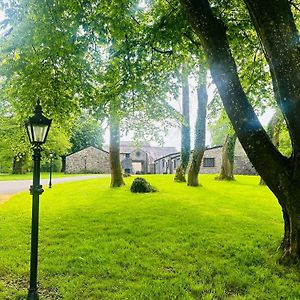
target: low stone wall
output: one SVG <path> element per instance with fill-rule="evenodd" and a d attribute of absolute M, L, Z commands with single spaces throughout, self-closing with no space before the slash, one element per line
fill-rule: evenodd
<path fill-rule="evenodd" d="M 109 153 L 91 146 L 75 153 L 66 156 L 66 166 L 65 173 L 100 173 L 109 174 L 110 172 L 109 157 Z"/>

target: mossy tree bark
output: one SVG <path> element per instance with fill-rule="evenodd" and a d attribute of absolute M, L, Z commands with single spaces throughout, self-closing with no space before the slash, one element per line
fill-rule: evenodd
<path fill-rule="evenodd" d="M 229 181 L 234 180 L 234 175 L 233 171 L 234 165 L 234 160 L 235 146 L 237 137 L 235 133 L 231 134 L 227 134 L 223 147 L 222 152 L 222 159 L 221 170 L 219 176 L 216 177 L 217 180 L 227 180 Z"/>
<path fill-rule="evenodd" d="M 300 62 L 299 37 L 288 0 L 245 0 L 254 25 L 263 45 L 270 68 L 275 94 L 278 92 L 279 97 L 275 97 L 279 107 L 283 114 L 290 134 L 294 154 L 289 158 L 284 157 L 276 148 L 260 123 L 253 109 L 248 100 L 239 80 L 237 68 L 226 36 L 226 27 L 221 20 L 214 16 L 210 6 L 208 0 L 181 0 L 193 27 L 200 39 L 208 61 L 212 76 L 217 87 L 226 111 L 237 135 L 244 149 L 253 165 L 276 197 L 282 208 L 284 221 L 284 237 L 281 245 L 283 249 L 282 263 L 295 263 L 300 261 L 300 117 Z"/>
<path fill-rule="evenodd" d="M 181 129 L 181 160 L 180 165 L 176 170 L 175 176 L 174 180 L 178 182 L 186 182 L 185 175 L 189 161 L 190 151 L 190 128 L 189 105 L 189 88 L 188 75 L 185 70 L 183 70 L 182 81 L 183 79 L 182 98 L 182 107 L 183 123 Z"/>
<path fill-rule="evenodd" d="M 120 159 L 120 121 L 118 116 L 111 116 L 110 119 L 110 149 L 109 147 L 110 153 L 110 157 L 111 179 L 111 187 L 119 187 L 125 184 L 123 179 L 122 170 Z"/>
<path fill-rule="evenodd" d="M 195 144 L 193 153 L 191 155 L 191 160 L 188 172 L 188 179 L 187 186 L 199 186 L 199 182 L 198 178 L 201 162 L 204 154 L 205 148 L 205 143 L 206 121 L 206 111 L 208 96 L 207 97 L 206 81 L 206 77 L 207 73 L 206 68 L 202 67 L 199 78 L 199 85 L 197 89 L 197 97 L 198 103 L 197 118 L 195 128 Z"/>

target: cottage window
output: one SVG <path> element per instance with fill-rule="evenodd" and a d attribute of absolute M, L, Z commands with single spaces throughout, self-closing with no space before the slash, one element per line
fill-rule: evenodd
<path fill-rule="evenodd" d="M 215 167 L 215 158 L 204 158 L 203 161 L 203 167 Z"/>

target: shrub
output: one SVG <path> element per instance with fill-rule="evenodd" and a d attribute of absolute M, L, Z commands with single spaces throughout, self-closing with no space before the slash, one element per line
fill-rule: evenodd
<path fill-rule="evenodd" d="M 136 193 L 143 193 L 156 192 L 156 189 L 152 186 L 151 186 L 149 182 L 147 182 L 144 178 L 138 177 L 136 178 L 135 178 L 130 188 L 131 192 Z"/>

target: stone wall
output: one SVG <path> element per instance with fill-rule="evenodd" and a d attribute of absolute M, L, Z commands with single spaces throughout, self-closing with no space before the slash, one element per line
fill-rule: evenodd
<path fill-rule="evenodd" d="M 221 169 L 222 159 L 222 147 L 213 147 L 215 148 L 210 148 L 205 150 L 204 154 L 200 168 L 200 174 L 217 174 L 219 173 Z M 214 160 L 214 166 L 212 167 L 204 167 L 203 164 L 205 158 L 213 158 Z"/>
<path fill-rule="evenodd" d="M 246 156 L 235 156 L 234 163 L 234 175 L 257 175 L 257 173 L 255 169 L 249 160 Z"/>
<path fill-rule="evenodd" d="M 200 170 L 200 173 L 207 174 L 219 174 L 221 169 L 222 159 L 222 147 L 218 147 L 218 148 L 207 149 L 204 154 Z M 246 154 L 238 141 L 237 141 L 235 150 L 234 163 L 234 175 L 257 175 L 257 173 L 253 166 L 249 160 Z M 213 167 L 204 167 L 203 164 L 204 158 L 214 158 L 215 160 L 215 166 Z"/>
<path fill-rule="evenodd" d="M 237 140 L 235 149 L 234 168 L 234 174 L 241 175 L 257 175 L 257 173 L 252 164 L 248 158 L 246 154 L 239 141 Z"/>
<path fill-rule="evenodd" d="M 66 156 L 66 166 L 65 173 L 101 173 L 110 174 L 109 155 L 110 154 L 105 151 L 96 148 L 91 146 L 82 150 Z"/>

